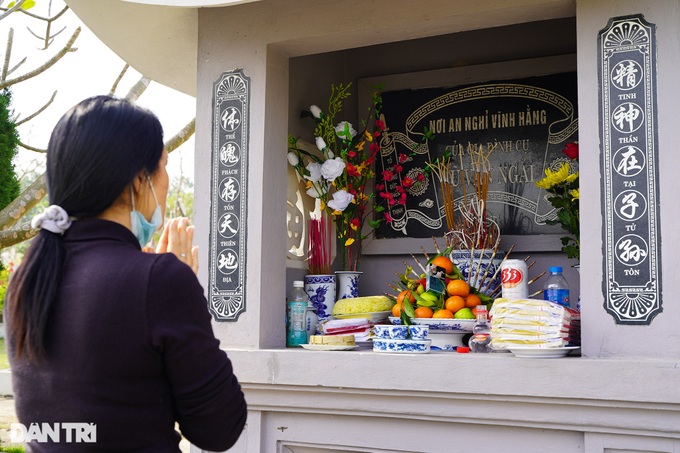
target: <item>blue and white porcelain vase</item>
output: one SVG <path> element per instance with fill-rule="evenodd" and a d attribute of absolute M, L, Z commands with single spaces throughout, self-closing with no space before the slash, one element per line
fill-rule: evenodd
<path fill-rule="evenodd" d="M 319 322 L 330 318 L 336 299 L 336 275 L 306 275 L 304 279 L 305 289 L 310 300 L 311 305 L 316 308 L 316 312 Z"/>
<path fill-rule="evenodd" d="M 497 251 L 495 255 L 490 251 L 481 252 L 476 250 L 473 256 L 469 250 L 452 250 L 450 257 L 454 264 L 461 272 L 468 283 L 476 288 L 484 294 L 489 295 L 501 286 L 501 273 L 499 270 L 506 252 Z M 500 289 L 497 294 L 500 294 Z"/>
<path fill-rule="evenodd" d="M 336 271 L 335 273 L 337 277 L 337 299 L 354 298 L 359 296 L 358 283 L 359 279 L 363 272 L 357 271 Z"/>

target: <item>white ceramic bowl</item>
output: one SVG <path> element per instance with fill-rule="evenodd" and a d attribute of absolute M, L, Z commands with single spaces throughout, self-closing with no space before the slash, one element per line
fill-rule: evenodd
<path fill-rule="evenodd" d="M 402 340 L 373 338 L 373 352 L 396 353 L 430 353 L 430 348 L 431 340 Z"/>
<path fill-rule="evenodd" d="M 424 325 L 428 325 L 430 333 L 434 333 L 438 331 L 443 332 L 463 332 L 467 333 L 472 332 L 476 320 L 472 319 L 423 318 L 412 318 L 412 322 L 415 324 Z M 401 319 L 397 317 L 389 317 L 390 322 L 395 325 L 401 325 Z"/>

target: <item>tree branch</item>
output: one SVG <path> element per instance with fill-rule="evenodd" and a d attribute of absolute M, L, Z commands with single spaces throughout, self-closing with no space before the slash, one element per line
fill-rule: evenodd
<path fill-rule="evenodd" d="M 9 230 L 14 224 L 37 204 L 47 194 L 46 183 L 46 175 L 43 173 L 15 199 L 6 206 L 0 213 L 0 224 L 2 227 L 2 232 Z M 0 244 L 1 249 L 2 244 Z"/>
<path fill-rule="evenodd" d="M 20 0 L 15 3 L 15 5 L 8 9 L 1 15 L 0 16 L 0 20 L 4 19 L 5 17 L 14 12 L 21 9 L 23 4 L 26 0 Z"/>
<path fill-rule="evenodd" d="M 14 29 L 10 28 L 9 30 L 6 49 L 5 56 L 3 64 L 2 72 L 0 75 L 0 81 L 5 81 L 8 74 L 10 61 L 11 57 L 11 53 L 13 45 Z"/>
<path fill-rule="evenodd" d="M 130 65 L 126 63 L 124 67 L 113 84 L 109 93 L 110 95 L 114 95 L 118 85 L 127 71 Z"/>
<path fill-rule="evenodd" d="M 152 80 L 147 77 L 143 76 L 129 91 L 125 98 L 127 100 L 131 102 L 135 102 L 143 93 L 149 85 Z"/>
<path fill-rule="evenodd" d="M 195 130 L 195 117 L 177 133 L 171 138 L 165 142 L 165 148 L 168 153 L 172 152 L 188 140 L 194 134 Z"/>
<path fill-rule="evenodd" d="M 20 146 L 25 149 L 36 152 L 41 153 L 46 153 L 46 150 L 40 148 L 36 148 L 26 144 L 19 140 L 19 146 Z"/>
<path fill-rule="evenodd" d="M 37 116 L 45 110 L 54 100 L 58 91 L 55 90 L 48 102 L 44 105 L 38 110 L 24 119 L 20 121 L 15 121 L 15 126 L 20 126 L 20 125 L 29 121 Z M 25 149 L 30 149 L 25 146 L 22 145 Z"/>
<path fill-rule="evenodd" d="M 59 52 L 40 67 L 23 75 L 17 77 L 13 79 L 0 81 L 0 89 L 8 87 L 36 76 L 47 70 L 63 57 L 66 53 L 71 52 L 76 50 L 73 45 L 82 30 L 79 26 L 75 31 L 72 36 L 63 48 Z"/>
<path fill-rule="evenodd" d="M 30 228 L 30 222 L 26 222 L 19 227 L 11 229 L 0 231 L 0 249 L 12 246 L 27 240 L 37 235 L 39 230 Z"/>

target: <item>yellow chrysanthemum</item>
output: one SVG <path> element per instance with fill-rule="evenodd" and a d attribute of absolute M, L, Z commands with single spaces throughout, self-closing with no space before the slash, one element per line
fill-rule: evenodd
<path fill-rule="evenodd" d="M 343 212 L 338 210 L 334 210 L 332 213 L 332 215 L 336 215 L 337 216 L 342 215 Z"/>
<path fill-rule="evenodd" d="M 547 190 L 565 181 L 569 176 L 569 165 L 565 162 L 555 173 L 548 168 L 546 168 L 545 171 L 546 176 L 542 179 L 536 183 L 537 186 Z"/>
<path fill-rule="evenodd" d="M 373 137 L 371 133 L 369 131 L 365 131 L 364 135 L 365 135 L 366 140 L 370 142 L 373 141 Z"/>
<path fill-rule="evenodd" d="M 357 226 L 355 224 L 351 223 L 350 223 L 349 227 L 350 225 L 350 227 L 353 231 L 357 231 Z"/>
<path fill-rule="evenodd" d="M 365 143 L 366 142 L 362 141 L 358 143 L 357 142 L 356 149 L 359 151 L 363 151 L 363 150 Z"/>
<path fill-rule="evenodd" d="M 308 189 L 312 187 L 312 182 L 309 180 L 307 180 L 306 183 L 305 188 Z"/>
<path fill-rule="evenodd" d="M 580 199 L 580 188 L 576 189 L 574 189 L 569 192 L 572 198 L 572 201 L 575 201 Z"/>
<path fill-rule="evenodd" d="M 353 238 L 348 238 L 345 243 L 344 245 L 347 247 L 351 246 L 355 241 L 355 239 Z"/>
<path fill-rule="evenodd" d="M 320 200 L 320 210 L 323 211 L 325 209 L 326 205 L 325 201 L 324 200 Z"/>

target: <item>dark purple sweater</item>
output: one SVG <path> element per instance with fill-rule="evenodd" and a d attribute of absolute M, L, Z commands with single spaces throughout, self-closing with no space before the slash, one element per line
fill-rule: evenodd
<path fill-rule="evenodd" d="M 9 352 L 18 419 L 26 426 L 33 422 L 61 423 L 70 422 L 87 422 L 97 424 L 97 444 L 86 443 L 32 444 L 32 451 L 179 452 L 179 434 L 174 430 L 175 421 L 186 438 L 198 447 L 213 451 L 225 451 L 236 442 L 245 424 L 247 409 L 243 394 L 229 360 L 214 337 L 202 288 L 190 268 L 171 254 L 141 253 L 138 241 L 127 228 L 109 221 L 89 219 L 74 222 L 63 238 L 67 253 L 58 297 L 49 317 L 47 336 L 47 358 L 37 363 L 15 357 L 10 343 Z"/>

